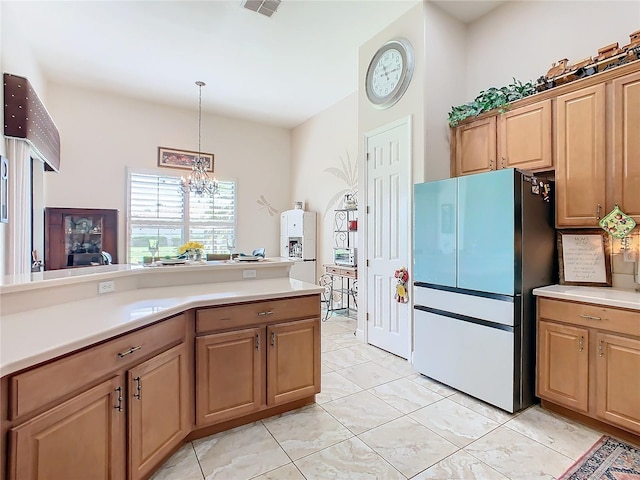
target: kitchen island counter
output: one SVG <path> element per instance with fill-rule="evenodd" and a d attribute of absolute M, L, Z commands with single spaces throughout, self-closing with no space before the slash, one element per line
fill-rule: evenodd
<path fill-rule="evenodd" d="M 4 305 L 0 321 L 0 378 L 7 375 L 119 335 L 129 332 L 190 309 L 194 308 L 318 294 L 324 291 L 322 287 L 288 278 L 288 269 L 282 269 L 280 262 L 273 262 L 276 278 L 263 278 L 229 281 L 213 281 L 199 283 L 188 283 L 196 278 L 200 282 L 203 274 L 213 274 L 206 265 L 200 272 L 196 267 L 171 267 L 145 270 L 146 283 L 130 286 L 120 291 L 117 283 L 115 292 L 78 298 L 58 304 L 54 303 L 5 314 Z M 63 286 L 57 279 L 49 292 L 40 288 L 35 291 L 17 292 L 23 295 L 43 295 L 54 296 L 57 289 Z M 167 281 L 163 277 L 172 278 L 177 282 L 183 281 L 187 284 L 161 285 Z M 229 265 L 230 270 L 225 269 L 229 274 L 243 266 Z M 145 286 L 153 283 L 153 279 L 162 279 L 160 286 Z M 102 271 L 97 273 L 101 276 L 114 272 Z M 84 281 L 94 281 L 91 273 Z M 74 277 L 71 286 L 76 285 L 78 277 Z M 118 268 L 117 274 L 122 274 L 123 269 Z M 198 273 L 195 278 L 189 271 Z M 165 276 L 167 270 L 174 273 Z M 2 301 L 11 295 L 3 295 Z"/>

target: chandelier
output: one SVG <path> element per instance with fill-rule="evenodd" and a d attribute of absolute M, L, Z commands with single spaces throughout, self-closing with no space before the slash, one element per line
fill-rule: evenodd
<path fill-rule="evenodd" d="M 192 166 L 192 170 L 188 177 L 181 177 L 181 188 L 184 193 L 193 193 L 199 196 L 212 196 L 218 192 L 218 183 L 215 178 L 210 179 L 207 173 L 208 162 L 201 155 L 201 125 L 202 109 L 201 105 L 202 91 L 202 87 L 206 85 L 203 81 L 196 81 L 195 83 L 199 88 L 198 132 L 198 148 L 197 155 L 193 161 Z"/>

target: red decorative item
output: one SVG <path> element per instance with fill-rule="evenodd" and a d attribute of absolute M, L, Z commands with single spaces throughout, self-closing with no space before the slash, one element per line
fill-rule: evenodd
<path fill-rule="evenodd" d="M 408 293 L 407 284 L 409 279 L 409 275 L 407 269 L 403 267 L 395 271 L 394 276 L 398 281 L 396 288 L 396 293 L 394 297 L 398 303 L 408 303 Z"/>

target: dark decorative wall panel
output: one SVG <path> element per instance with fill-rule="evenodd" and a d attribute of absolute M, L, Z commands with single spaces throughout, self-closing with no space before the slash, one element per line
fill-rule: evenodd
<path fill-rule="evenodd" d="M 57 171 L 60 167 L 60 140 L 59 133 L 51 117 L 26 78 L 4 73 L 4 136 L 26 139 L 45 161 L 48 168 Z"/>

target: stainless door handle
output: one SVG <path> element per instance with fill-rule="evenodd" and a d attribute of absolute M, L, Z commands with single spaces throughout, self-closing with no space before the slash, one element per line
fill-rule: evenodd
<path fill-rule="evenodd" d="M 135 346 L 137 347 L 132 347 L 128 350 L 127 351 L 118 353 L 118 357 L 122 358 L 142 348 L 141 346 Z"/>
<path fill-rule="evenodd" d="M 583 350 L 583 342 L 584 338 L 582 335 L 579 339 L 579 352 L 582 352 Z"/>
<path fill-rule="evenodd" d="M 139 399 L 137 400 L 141 400 L 141 388 L 142 390 L 141 384 L 141 380 L 139 376 L 137 377 L 135 377 L 134 380 L 137 384 L 137 388 L 136 389 L 137 393 L 133 394 L 133 397 Z"/>
<path fill-rule="evenodd" d="M 122 387 L 118 387 L 113 390 L 116 391 L 118 395 L 117 398 L 117 404 L 114 408 L 120 412 L 122 411 L 122 399 L 123 401 L 122 394 Z"/>
<path fill-rule="evenodd" d="M 265 311 L 263 312 L 258 312 L 257 316 L 266 316 L 273 315 L 274 312 L 272 311 Z"/>
<path fill-rule="evenodd" d="M 581 314 L 579 315 L 582 319 L 583 318 L 591 320 L 602 320 L 602 318 L 601 317 L 593 316 L 585 314 Z"/>

